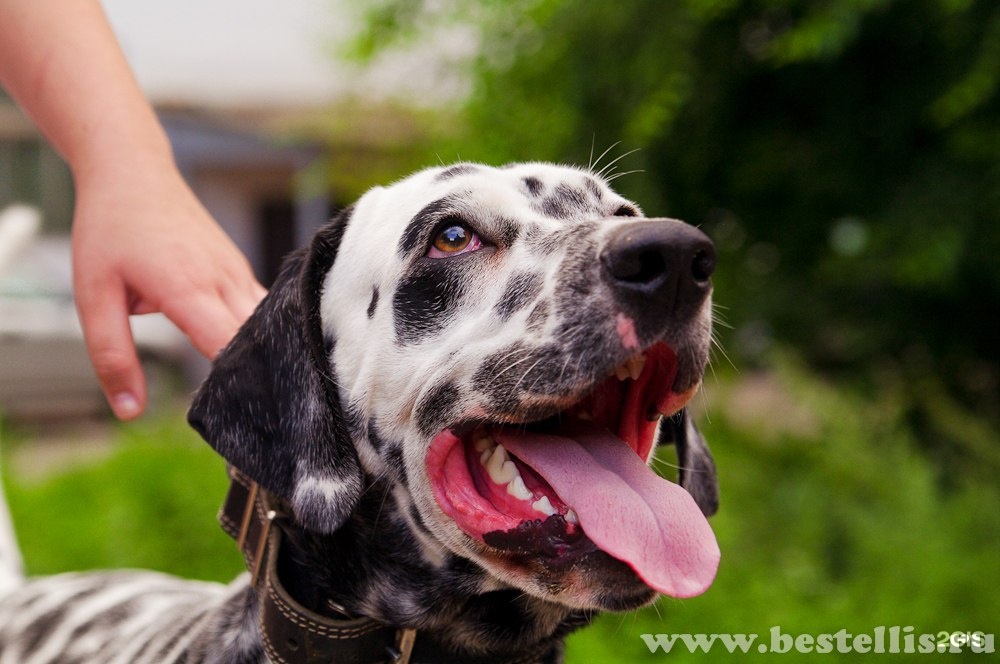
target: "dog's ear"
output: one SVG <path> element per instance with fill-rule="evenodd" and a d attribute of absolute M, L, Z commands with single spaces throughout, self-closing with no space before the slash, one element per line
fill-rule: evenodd
<path fill-rule="evenodd" d="M 227 461 L 268 490 L 289 501 L 300 525 L 327 534 L 339 528 L 356 506 L 363 489 L 363 478 L 358 457 L 345 423 L 333 376 L 332 356 L 333 340 L 324 340 L 320 316 L 320 302 L 324 280 L 335 259 L 340 240 L 352 211 L 348 208 L 317 234 L 308 250 L 301 250 L 288 257 L 272 289 L 226 348 L 217 356 L 210 374 L 197 393 L 188 415 L 189 422 Z"/>
<path fill-rule="evenodd" d="M 704 514 L 709 517 L 717 512 L 719 504 L 719 494 L 717 476 L 714 461 L 704 438 L 697 429 L 686 408 L 671 417 L 663 419 L 660 428 L 658 444 L 675 443 L 678 461 L 678 483 L 690 493 Z"/>

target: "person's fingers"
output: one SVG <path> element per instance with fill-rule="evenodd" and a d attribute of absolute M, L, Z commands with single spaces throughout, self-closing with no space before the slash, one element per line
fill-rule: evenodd
<path fill-rule="evenodd" d="M 254 311 L 267 292 L 260 284 L 253 280 L 242 288 L 232 290 L 226 293 L 224 297 L 226 303 L 234 317 L 239 320 L 242 324 Z"/>
<path fill-rule="evenodd" d="M 115 415 L 121 420 L 129 420 L 139 416 L 144 410 L 146 402 L 146 385 L 129 324 L 127 302 L 123 285 L 116 288 L 86 288 L 77 290 L 77 305 L 88 353 L 102 389 Z"/>
<path fill-rule="evenodd" d="M 230 341 L 244 320 L 235 316 L 217 295 L 199 294 L 188 296 L 182 304 L 164 303 L 163 312 L 190 340 L 202 354 L 211 359 Z"/>

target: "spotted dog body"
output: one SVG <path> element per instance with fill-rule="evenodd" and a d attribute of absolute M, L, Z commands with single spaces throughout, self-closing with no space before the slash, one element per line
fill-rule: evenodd
<path fill-rule="evenodd" d="M 703 516 L 716 508 L 713 461 L 683 407 L 700 383 L 709 347 L 712 247 L 701 233 L 675 220 L 648 219 L 591 171 L 531 162 L 497 169 L 469 163 L 423 171 L 388 187 L 373 189 L 318 233 L 309 249 L 290 256 L 272 292 L 219 358 L 191 408 L 190 422 L 231 463 L 289 506 L 287 561 L 299 570 L 287 588 L 297 601 L 318 613 L 334 602 L 340 613 L 418 630 L 418 638 L 461 661 L 477 657 L 496 662 L 560 662 L 564 635 L 587 623 L 595 611 L 632 609 L 652 601 L 658 591 L 685 598 L 703 591 L 714 577 L 719 551 Z M 0 664 L 61 662 L 265 662 L 256 592 L 244 575 L 227 587 L 176 580 L 150 573 L 115 572 L 10 582 L 0 601 Z M 681 487 L 657 478 L 646 467 L 656 442 L 677 443 Z"/>

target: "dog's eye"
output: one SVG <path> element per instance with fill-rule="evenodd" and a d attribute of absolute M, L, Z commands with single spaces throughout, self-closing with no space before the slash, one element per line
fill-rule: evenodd
<path fill-rule="evenodd" d="M 433 238 L 432 244 L 428 251 L 427 256 L 433 258 L 445 258 L 473 251 L 481 247 L 482 243 L 478 235 L 463 222 L 457 221 L 443 225 Z"/>

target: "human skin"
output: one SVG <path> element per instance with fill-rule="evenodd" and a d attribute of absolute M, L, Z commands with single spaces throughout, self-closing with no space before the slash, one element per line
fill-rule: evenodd
<path fill-rule="evenodd" d="M 120 419 L 131 419 L 143 413 L 147 402 L 146 384 L 129 325 L 129 315 L 162 312 L 187 335 L 196 348 L 211 359 L 229 340 L 265 294 L 245 257 L 201 205 L 178 172 L 168 139 L 148 101 L 144 98 L 97 0 L 0 0 L 0 81 L 71 167 L 76 193 L 72 238 L 74 293 L 89 356 L 111 408 Z"/>

